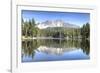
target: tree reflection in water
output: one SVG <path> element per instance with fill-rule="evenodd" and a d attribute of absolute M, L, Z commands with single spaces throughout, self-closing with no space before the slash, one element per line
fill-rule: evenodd
<path fill-rule="evenodd" d="M 45 53 L 50 54 L 61 55 L 65 52 L 74 51 L 72 50 L 79 49 L 83 49 L 81 50 L 85 53 L 83 54 L 89 55 L 90 51 L 90 42 L 87 40 L 66 40 L 62 39 L 64 40 L 60 39 L 59 40 L 57 39 L 52 39 L 54 40 L 49 39 L 43 40 L 44 39 L 39 40 L 41 39 L 36 39 L 34 40 L 23 40 L 22 43 L 22 59 L 24 55 L 25 56 L 31 56 L 34 60 L 34 56 L 36 52 L 36 51 Z M 39 47 L 43 46 L 42 47 L 42 48 Z"/>
<path fill-rule="evenodd" d="M 85 54 L 86 53 L 88 56 L 90 53 L 90 41 L 85 39 L 82 39 L 81 44 L 81 48 Z"/>

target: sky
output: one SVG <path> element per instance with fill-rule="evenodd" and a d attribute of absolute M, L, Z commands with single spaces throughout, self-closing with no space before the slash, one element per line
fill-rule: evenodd
<path fill-rule="evenodd" d="M 47 11 L 41 11 L 27 10 L 22 10 L 22 17 L 24 21 L 28 21 L 30 19 L 35 18 L 33 19 L 37 22 L 36 23 L 46 22 L 44 21 L 50 20 L 54 20 L 52 21 L 57 20 L 63 20 L 64 22 L 73 24 L 77 25 L 81 27 L 82 25 L 88 23 L 86 22 L 90 23 L 90 14 L 88 13 L 82 13 L 76 12 L 78 13 L 74 12 L 61 12 Z"/>

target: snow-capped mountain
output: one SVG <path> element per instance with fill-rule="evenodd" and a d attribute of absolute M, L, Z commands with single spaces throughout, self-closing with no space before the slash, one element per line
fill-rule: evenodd
<path fill-rule="evenodd" d="M 47 20 L 47 21 L 39 23 L 38 23 L 36 27 L 41 28 L 39 29 L 44 29 L 50 27 L 60 27 L 73 28 L 79 28 L 79 26 L 73 24 L 67 23 L 65 23 L 65 22 L 61 20 L 57 20 L 51 21 Z"/>

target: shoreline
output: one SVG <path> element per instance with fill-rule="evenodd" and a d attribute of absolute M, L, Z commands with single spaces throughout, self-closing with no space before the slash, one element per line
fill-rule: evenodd
<path fill-rule="evenodd" d="M 24 40 L 28 40 L 29 38 L 29 40 L 42 39 L 51 39 L 58 40 L 56 39 L 61 40 L 78 40 L 76 39 L 81 40 L 83 39 L 81 38 L 67 38 L 69 37 L 63 38 L 58 38 L 46 37 L 27 37 L 23 36 L 22 39 Z"/>

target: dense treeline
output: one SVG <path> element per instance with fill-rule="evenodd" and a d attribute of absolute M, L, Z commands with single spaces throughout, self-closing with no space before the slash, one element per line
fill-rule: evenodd
<path fill-rule="evenodd" d="M 81 29 L 81 35 L 83 39 L 89 39 L 90 37 L 90 27 L 89 23 L 86 23 L 86 25 L 85 23 Z"/>
<path fill-rule="evenodd" d="M 36 28 L 37 29 L 39 29 L 35 27 L 36 25 L 34 19 L 24 22 L 22 18 L 22 36 L 29 37 L 31 37 L 36 36 L 37 32 Z"/>
<path fill-rule="evenodd" d="M 58 27 L 50 27 L 52 28 L 49 27 L 45 29 L 40 29 L 37 27 L 36 26 L 35 20 L 33 19 L 32 19 L 28 21 L 26 21 L 24 22 L 22 18 L 22 36 L 26 37 L 24 38 L 31 37 L 46 37 L 61 38 L 73 38 L 71 39 L 76 38 L 74 39 L 79 38 L 84 38 L 89 39 L 90 35 L 90 28 L 89 23 L 84 24 L 81 28 L 72 28 Z"/>

